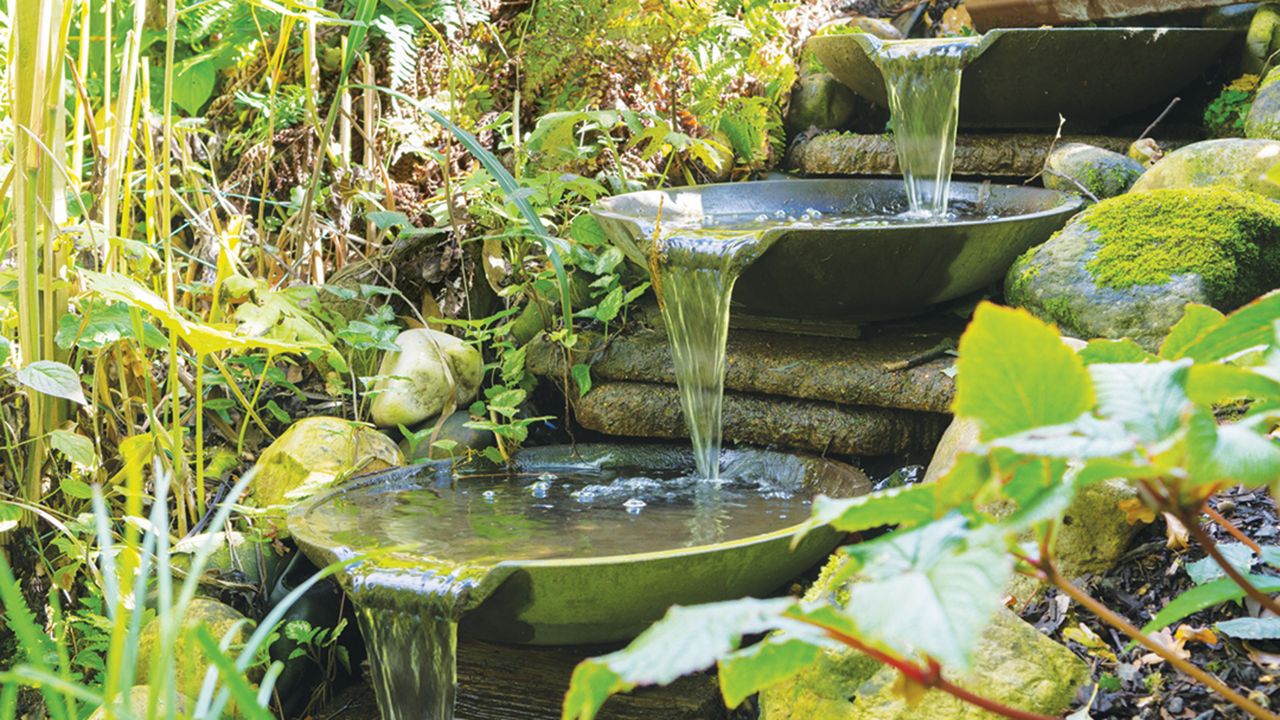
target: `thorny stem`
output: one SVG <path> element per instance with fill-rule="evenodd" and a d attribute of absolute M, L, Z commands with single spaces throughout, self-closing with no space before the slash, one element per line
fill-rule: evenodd
<path fill-rule="evenodd" d="M 1138 628 L 1094 598 L 1064 578 L 1047 556 L 1041 555 L 1040 560 L 1022 559 L 1037 571 L 1029 574 L 1052 585 L 1103 621 L 1131 638 L 1179 670 L 1217 693 L 1225 699 L 1255 717 L 1265 720 L 1280 720 L 1280 716 L 1273 713 L 1232 689 L 1218 678 L 1171 651 L 1145 634 Z"/>
<path fill-rule="evenodd" d="M 1203 528 L 1196 514 L 1192 512 L 1183 512 L 1180 518 L 1194 539 L 1205 549 L 1208 554 L 1230 579 L 1243 590 L 1248 596 L 1274 615 L 1280 615 L 1280 604 L 1272 597 L 1255 586 L 1235 567 L 1222 555 L 1216 543 Z"/>
<path fill-rule="evenodd" d="M 962 701 L 996 714 L 1015 720 L 1057 720 L 1052 717 L 1010 707 L 995 700 L 978 695 L 951 682 L 942 676 L 941 669 L 936 662 L 930 662 L 925 668 L 914 663 L 894 656 L 870 646 L 858 639 L 834 629 L 820 626 L 828 636 L 881 663 L 894 668 L 910 681 L 924 687 L 940 690 Z M 810 622 L 801 618 L 795 618 L 803 622 Z"/>

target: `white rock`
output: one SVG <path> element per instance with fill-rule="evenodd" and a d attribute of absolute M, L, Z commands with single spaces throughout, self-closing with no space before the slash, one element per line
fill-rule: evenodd
<path fill-rule="evenodd" d="M 374 388 L 377 393 L 372 404 L 371 413 L 374 423 L 381 427 L 410 426 L 437 416 L 445 407 L 452 391 L 457 407 L 464 407 L 474 399 L 483 375 L 483 362 L 478 349 L 449 334 L 429 329 L 420 328 L 405 331 L 397 337 L 398 352 L 389 352 L 384 355 L 379 372 L 380 377 Z"/>

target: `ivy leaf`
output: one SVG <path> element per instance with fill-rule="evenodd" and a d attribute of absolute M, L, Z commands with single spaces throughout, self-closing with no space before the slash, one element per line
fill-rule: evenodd
<path fill-rule="evenodd" d="M 756 644 L 721 659 L 719 663 L 719 676 L 721 691 L 727 706 L 732 710 L 753 694 L 792 677 L 811 665 L 818 659 L 822 648 L 808 640 L 783 636 L 768 637 Z"/>
<path fill-rule="evenodd" d="M 1271 640 L 1280 639 L 1280 617 L 1270 616 L 1268 617 L 1248 617 L 1229 620 L 1216 623 L 1216 628 L 1224 634 L 1240 639 L 1259 640 Z"/>
<path fill-rule="evenodd" d="M 1248 574 L 1254 561 L 1254 554 L 1250 548 L 1241 543 L 1219 543 L 1218 549 L 1230 565 L 1244 574 Z M 1200 560 L 1189 563 L 1184 567 L 1192 580 L 1196 585 L 1202 585 L 1226 576 L 1222 569 L 1212 557 L 1206 557 Z"/>
<path fill-rule="evenodd" d="M 802 633 L 806 631 L 798 622 L 783 615 L 796 604 L 790 597 L 762 600 L 749 598 L 739 600 L 689 607 L 673 606 L 663 619 L 646 630 L 624 649 L 599 657 L 587 659 L 575 668 L 563 707 L 563 720 L 592 720 L 609 696 L 642 685 L 665 685 L 686 674 L 703 670 L 735 651 L 744 635 L 760 633 L 791 627 Z"/>
<path fill-rule="evenodd" d="M 82 435 L 62 429 L 55 429 L 48 434 L 50 446 L 61 453 L 74 464 L 86 468 L 94 468 L 97 464 L 97 457 L 92 440 Z"/>
<path fill-rule="evenodd" d="M 849 588 L 848 616 L 856 618 L 859 633 L 908 655 L 923 654 L 960 671 L 968 668 L 970 656 L 982 632 L 1000 606 L 1013 565 L 1002 536 L 996 532 L 969 531 L 964 518 L 955 514 L 915 530 L 897 532 L 882 540 L 845 548 L 856 563 L 854 581 Z"/>
<path fill-rule="evenodd" d="M 1073 421 L 1093 406 L 1093 392 L 1083 362 L 1060 338 L 1052 328 L 1023 310 L 1005 308 L 984 301 L 976 310 L 973 321 L 959 342 L 957 391 L 954 409 L 957 415 L 972 418 L 979 424 L 982 439 L 988 440 L 1048 425 L 1057 425 Z"/>
<path fill-rule="evenodd" d="M 72 401 L 82 405 L 87 405 L 78 374 L 70 367 L 60 362 L 45 360 L 41 360 L 30 363 L 17 371 L 17 379 L 24 385 L 44 394 Z"/>
<path fill-rule="evenodd" d="M 1100 415 L 1119 421 L 1129 433 L 1148 444 L 1153 444 L 1165 439 L 1178 430 L 1184 412 L 1190 404 L 1185 388 L 1191 360 L 1175 362 L 1098 364 L 1089 367 Z"/>

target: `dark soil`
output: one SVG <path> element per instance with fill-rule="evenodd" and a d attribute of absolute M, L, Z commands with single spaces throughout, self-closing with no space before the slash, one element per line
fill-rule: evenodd
<path fill-rule="evenodd" d="M 1128 638 L 1051 589 L 1023 609 L 1022 616 L 1049 636 L 1069 647 L 1092 667 L 1094 684 L 1083 688 L 1078 699 L 1091 718 L 1191 719 L 1242 718 L 1247 715 L 1166 663 L 1156 661 L 1141 646 L 1128 651 Z M 1130 550 L 1108 574 L 1084 579 L 1078 585 L 1138 626 L 1145 624 L 1172 599 L 1194 586 L 1184 567 L 1206 555 L 1192 540 L 1190 549 L 1169 549 L 1166 524 L 1161 518 L 1138 533 Z M 1187 638 L 1184 648 L 1191 660 L 1264 707 L 1280 706 L 1280 653 L 1280 642 L 1238 641 L 1215 631 L 1216 643 Z M 1261 546 L 1278 543 L 1276 505 L 1265 490 L 1245 490 L 1236 488 L 1217 495 L 1211 504 Z M 1173 634 L 1184 624 L 1188 630 L 1211 629 L 1221 621 L 1260 613 L 1254 602 L 1226 603 L 1192 615 L 1167 629 Z M 1205 528 L 1217 543 L 1235 542 L 1226 530 L 1205 518 Z M 1080 631 L 1081 623 L 1092 633 Z M 1258 566 L 1254 572 L 1268 572 Z"/>

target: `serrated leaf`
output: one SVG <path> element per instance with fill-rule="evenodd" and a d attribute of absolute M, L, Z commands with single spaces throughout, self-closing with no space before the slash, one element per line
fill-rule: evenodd
<path fill-rule="evenodd" d="M 1021 454 L 1074 459 L 1114 456 L 1129 452 L 1136 448 L 1136 444 L 1123 425 L 1116 421 L 1099 419 L 1090 414 L 1086 414 L 1069 423 L 1038 428 L 995 440 L 991 443 L 992 447 L 1005 448 Z"/>
<path fill-rule="evenodd" d="M 97 464 L 97 458 L 93 442 L 85 436 L 62 429 L 55 429 L 48 434 L 50 446 L 61 453 L 74 464 L 86 468 L 94 468 Z"/>
<path fill-rule="evenodd" d="M 1178 362 L 1097 364 L 1089 367 L 1100 416 L 1120 422 L 1128 432 L 1145 443 L 1152 444 L 1165 439 L 1178 430 L 1184 412 L 1190 404 L 1185 388 L 1191 361 Z"/>
<path fill-rule="evenodd" d="M 80 381 L 79 375 L 70 367 L 60 362 L 45 360 L 41 360 L 30 363 L 17 371 L 17 378 L 20 383 L 41 393 L 85 405 L 87 404 Z"/>
<path fill-rule="evenodd" d="M 1206 332 L 1182 349 L 1179 357 L 1189 357 L 1200 363 L 1224 360 L 1250 349 L 1270 345 L 1274 340 L 1275 324 L 1280 318 L 1280 291 L 1274 291 L 1257 299 L 1232 313 L 1223 321 Z"/>
<path fill-rule="evenodd" d="M 985 302 L 978 306 L 972 322 L 960 340 L 956 397 L 954 408 L 957 415 L 974 419 L 981 429 L 981 439 L 988 440 L 1044 426 L 1071 422 L 1093 406 L 1093 394 L 1083 362 L 1060 338 L 1052 328 L 1023 310 L 1006 308 Z"/>
<path fill-rule="evenodd" d="M 735 708 L 753 694 L 792 677 L 813 664 L 819 656 L 822 649 L 810 641 L 782 636 L 768 638 L 754 645 L 731 654 L 720 660 L 718 672 L 721 692 L 728 708 Z"/>
<path fill-rule="evenodd" d="M 1251 568 L 1254 561 L 1254 554 L 1250 548 L 1241 543 L 1220 543 L 1217 548 L 1232 567 L 1247 575 Z M 1189 576 L 1196 585 L 1202 585 L 1226 576 L 1222 569 L 1212 557 L 1207 557 L 1187 564 L 1185 568 Z"/>
<path fill-rule="evenodd" d="M 1125 338 L 1120 340 L 1104 339 L 1097 339 L 1089 342 L 1078 354 L 1085 363 L 1090 365 L 1100 363 L 1137 363 L 1155 361 L 1156 357 L 1144 349 L 1131 339 Z"/>
<path fill-rule="evenodd" d="M 923 654 L 961 671 L 969 666 L 970 656 L 982 632 L 1000 606 L 1014 565 L 1000 535 L 994 532 L 971 532 L 962 516 L 953 515 L 915 530 L 897 532 L 883 540 L 845 548 L 857 562 L 855 580 L 850 586 L 846 614 L 855 619 L 861 635 L 884 644 L 907 656 Z"/>
<path fill-rule="evenodd" d="M 858 532 L 887 525 L 917 525 L 934 519 L 936 510 L 934 487 L 929 485 L 912 485 L 904 487 L 888 489 L 852 498 L 835 499 L 825 496 L 819 496 L 814 500 L 811 518 L 806 524 L 806 529 L 828 525 L 842 532 Z"/>
<path fill-rule="evenodd" d="M 1271 640 L 1280 639 L 1280 617 L 1271 616 L 1267 617 L 1250 617 L 1240 618 L 1219 622 L 1215 624 L 1216 629 L 1226 635 L 1240 639 L 1259 640 Z"/>
<path fill-rule="evenodd" d="M 1212 307 L 1189 302 L 1185 307 L 1183 316 L 1174 326 L 1164 340 L 1159 351 L 1160 358 L 1173 360 L 1183 357 L 1188 348 L 1211 330 L 1221 325 L 1225 318 L 1224 314 Z"/>
<path fill-rule="evenodd" d="M 576 667 L 564 702 L 562 717 L 566 720 L 591 720 L 610 695 L 638 686 L 659 684 L 665 685 L 684 675 L 705 669 L 736 650 L 743 636 L 791 627 L 803 629 L 797 622 L 783 615 L 796 604 L 790 597 L 763 600 L 746 599 L 689 607 L 675 606 L 657 623 L 646 630 L 624 649 L 599 657 L 587 659 Z"/>

